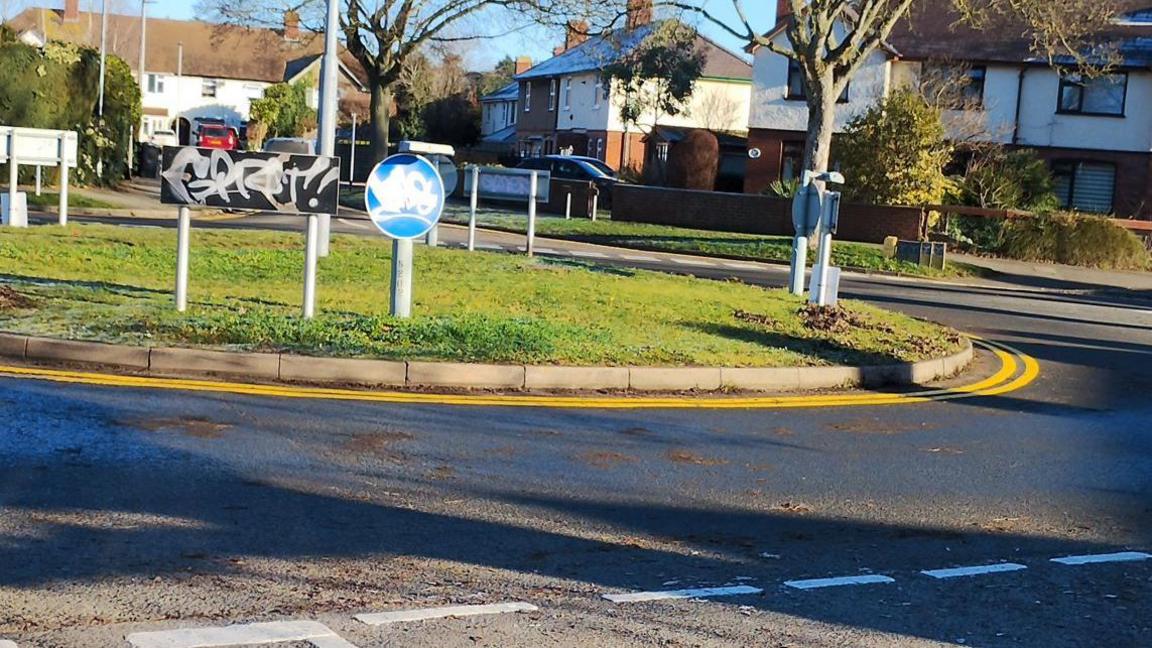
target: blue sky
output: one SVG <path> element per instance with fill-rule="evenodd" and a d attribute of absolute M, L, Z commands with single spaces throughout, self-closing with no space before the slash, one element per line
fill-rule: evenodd
<path fill-rule="evenodd" d="M 466 59 L 473 68 L 479 70 L 487 69 L 504 56 L 528 55 L 538 62 L 551 55 L 551 50 L 562 41 L 564 35 L 557 30 L 547 30 L 540 28 L 529 28 L 515 33 L 462 45 Z M 776 4 L 775 0 L 745 0 L 745 8 L 753 25 L 760 31 L 767 31 L 773 24 Z M 150 15 L 184 19 L 195 18 L 194 0 L 157 0 L 149 9 Z M 728 48 L 739 52 L 744 44 L 719 28 L 703 23 L 699 26 L 704 33 Z M 729 0 L 709 0 L 708 8 L 735 24 L 735 13 Z M 131 0 L 119 0 L 121 4 L 128 2 L 137 5 Z M 98 6 L 98 0 L 92 3 Z M 82 0 L 82 7 L 87 3 Z"/>

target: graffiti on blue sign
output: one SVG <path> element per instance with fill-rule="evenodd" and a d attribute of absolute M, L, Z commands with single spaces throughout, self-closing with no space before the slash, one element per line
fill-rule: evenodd
<path fill-rule="evenodd" d="M 423 157 L 410 154 L 399 154 L 388 157 L 378 164 L 369 176 L 365 193 L 366 207 L 372 221 L 384 234 L 397 239 L 413 239 L 423 236 L 434 227 L 439 220 L 444 207 L 445 193 L 443 183 L 435 166 Z"/>

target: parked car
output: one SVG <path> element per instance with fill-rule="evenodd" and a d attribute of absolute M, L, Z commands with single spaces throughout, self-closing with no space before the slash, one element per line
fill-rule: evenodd
<path fill-rule="evenodd" d="M 544 157 L 527 158 L 520 162 L 516 168 L 549 171 L 553 179 L 591 181 L 596 185 L 600 196 L 599 203 L 602 207 L 611 207 L 612 188 L 620 181 L 613 170 L 603 162 L 592 157 L 576 156 L 549 155 Z"/>
<path fill-rule="evenodd" d="M 265 152 L 282 153 L 305 155 L 315 155 L 315 142 L 311 139 L 288 137 L 270 138 L 264 142 L 262 150 Z"/>
<path fill-rule="evenodd" d="M 172 130 L 155 130 L 149 138 L 149 142 L 159 147 L 168 146 L 177 146 L 179 143 L 178 135 Z"/>
<path fill-rule="evenodd" d="M 237 131 L 233 128 L 227 126 L 216 124 L 203 124 L 199 130 L 198 139 L 198 146 L 206 148 L 211 148 L 225 150 L 234 150 L 238 148 L 239 142 L 239 137 Z"/>

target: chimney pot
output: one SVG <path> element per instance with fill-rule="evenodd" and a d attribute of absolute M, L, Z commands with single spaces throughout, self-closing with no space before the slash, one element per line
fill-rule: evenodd
<path fill-rule="evenodd" d="M 291 41 L 296 41 L 300 40 L 300 21 L 299 14 L 294 11 L 287 11 L 284 15 L 284 39 Z"/>
<path fill-rule="evenodd" d="M 634 30 L 639 27 L 650 24 L 652 21 L 653 7 L 652 0 L 627 0 L 626 8 L 627 12 L 626 26 L 629 31 Z"/>
<path fill-rule="evenodd" d="M 529 70 L 533 65 L 532 59 L 526 56 L 519 56 L 515 61 L 514 75 L 519 75 Z"/>
<path fill-rule="evenodd" d="M 63 22 L 79 22 L 79 0 L 65 0 L 63 15 Z"/>

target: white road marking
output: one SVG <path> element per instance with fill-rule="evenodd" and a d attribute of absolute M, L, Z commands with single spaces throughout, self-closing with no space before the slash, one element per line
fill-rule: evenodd
<path fill-rule="evenodd" d="M 493 250 L 501 250 L 505 249 L 502 246 L 490 244 L 479 244 L 479 243 L 474 246 L 478 249 Z"/>
<path fill-rule="evenodd" d="M 737 595 L 747 595 L 763 593 L 763 589 L 749 586 L 734 586 L 728 587 L 705 588 L 642 592 L 619 594 L 605 594 L 602 598 L 615 603 L 625 603 L 655 601 L 659 600 L 704 598 Z"/>
<path fill-rule="evenodd" d="M 705 267 L 706 266 L 712 266 L 716 265 L 715 262 L 693 259 L 674 257 L 670 257 L 670 260 L 675 263 L 684 265 Z"/>
<path fill-rule="evenodd" d="M 569 253 L 574 256 L 593 258 L 608 258 L 608 255 L 603 253 L 590 251 L 585 251 L 573 250 Z"/>
<path fill-rule="evenodd" d="M 517 612 L 530 612 L 539 610 L 536 606 L 522 602 L 508 602 L 495 604 L 439 607 L 355 615 L 354 618 L 368 625 L 380 625 L 399 622 L 425 620 L 452 617 L 462 617 Z"/>
<path fill-rule="evenodd" d="M 132 224 L 123 224 L 120 226 L 128 228 L 147 229 L 164 229 L 163 227 L 154 225 Z M 0 648 L 4 648 L 2 644 L 0 644 Z"/>
<path fill-rule="evenodd" d="M 750 263 L 732 262 L 724 262 L 721 264 L 727 267 L 736 269 L 749 270 L 759 270 L 761 266 L 754 264 Z"/>
<path fill-rule="evenodd" d="M 362 229 L 372 229 L 369 225 L 363 222 L 359 221 L 351 221 L 347 219 L 343 218 L 339 218 L 338 221 L 346 225 Z"/>
<path fill-rule="evenodd" d="M 919 573 L 938 579 L 944 579 L 980 575 L 985 574 L 1009 572 L 1023 570 L 1028 568 L 1024 565 L 1013 563 L 1001 563 L 997 564 L 951 568 L 934 570 L 924 570 Z"/>
<path fill-rule="evenodd" d="M 620 258 L 630 261 L 643 262 L 656 262 L 660 261 L 656 257 L 639 255 L 621 255 Z"/>
<path fill-rule="evenodd" d="M 854 585 L 881 584 L 892 583 L 896 581 L 888 576 L 878 575 L 863 575 L 859 576 L 853 576 L 802 580 L 786 581 L 784 585 L 794 588 L 804 590 L 830 587 Z"/>
<path fill-rule="evenodd" d="M 536 248 L 535 251 L 536 253 L 554 255 L 560 254 L 562 253 L 552 249 L 546 248 Z"/>
<path fill-rule="evenodd" d="M 184 629 L 165 631 L 134 633 L 127 636 L 126 640 L 137 648 L 197 648 L 276 643 L 292 641 L 308 641 L 318 648 L 356 648 L 351 644 L 343 640 L 325 625 L 312 621 L 284 621 L 282 622 L 258 623 L 210 628 Z"/>
<path fill-rule="evenodd" d="M 1050 561 L 1066 565 L 1078 565 L 1102 563 L 1115 562 L 1123 562 L 1140 561 L 1152 559 L 1152 554 L 1128 551 L 1104 554 L 1084 555 L 1077 555 L 1051 559 Z"/>

